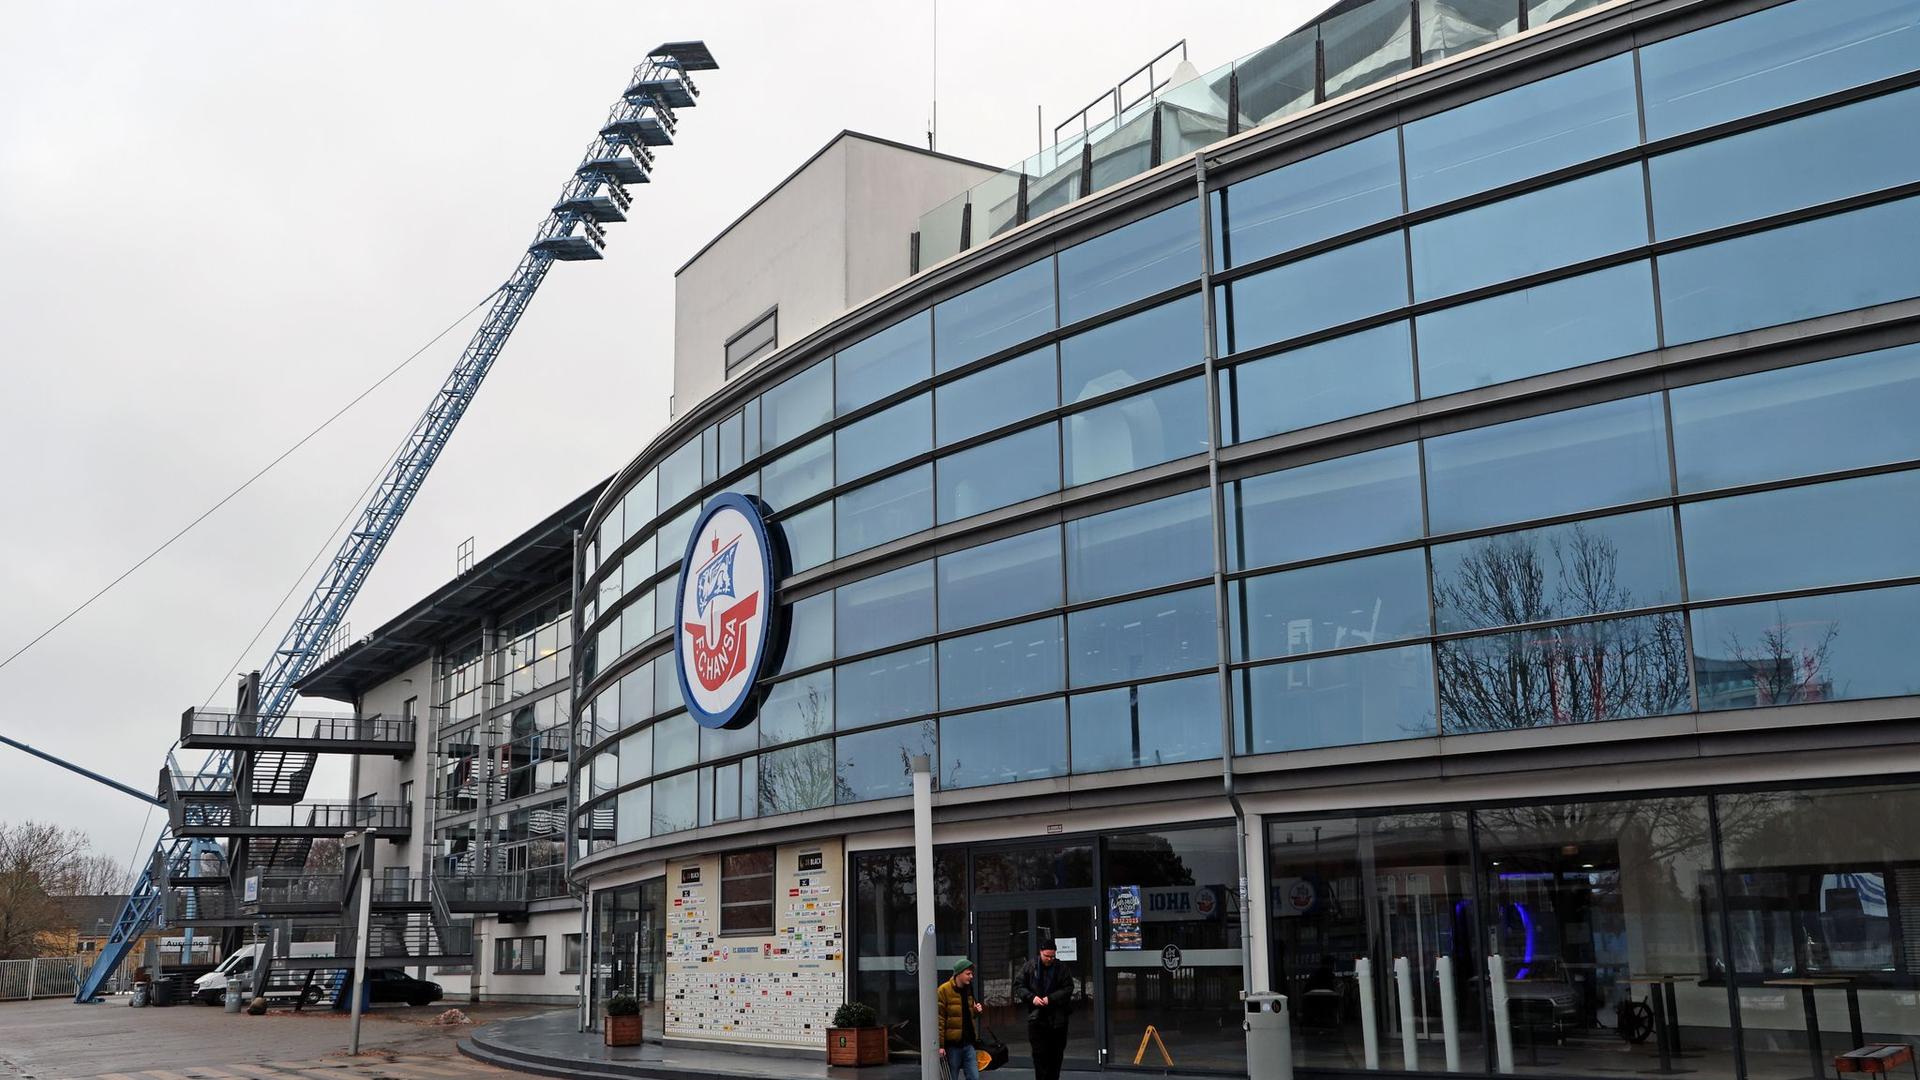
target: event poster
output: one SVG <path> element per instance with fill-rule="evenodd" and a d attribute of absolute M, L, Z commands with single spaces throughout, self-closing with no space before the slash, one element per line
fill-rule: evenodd
<path fill-rule="evenodd" d="M 1116 950 L 1138 950 L 1142 948 L 1141 920 L 1142 914 L 1142 891 L 1140 885 L 1115 886 L 1109 889 L 1109 948 Z"/>

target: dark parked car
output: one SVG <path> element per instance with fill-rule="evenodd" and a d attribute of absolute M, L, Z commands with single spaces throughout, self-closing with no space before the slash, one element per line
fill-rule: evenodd
<path fill-rule="evenodd" d="M 396 969 L 377 969 L 367 972 L 372 1002 L 402 1002 L 411 1006 L 423 1006 L 442 1000 L 443 988 L 437 983 L 416 978 Z"/>

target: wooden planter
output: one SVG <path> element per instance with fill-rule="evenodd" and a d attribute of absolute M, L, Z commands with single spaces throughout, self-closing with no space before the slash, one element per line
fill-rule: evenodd
<path fill-rule="evenodd" d="M 643 1039 L 643 1017 L 640 1013 L 632 1015 L 609 1015 L 604 1018 L 603 1032 L 605 1046 L 639 1046 Z"/>
<path fill-rule="evenodd" d="M 877 1026 L 858 1028 L 828 1028 L 827 1033 L 828 1063 L 831 1066 L 854 1067 L 888 1064 L 887 1028 Z"/>

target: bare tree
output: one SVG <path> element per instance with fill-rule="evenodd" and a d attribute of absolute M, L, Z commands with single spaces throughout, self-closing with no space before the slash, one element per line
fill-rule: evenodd
<path fill-rule="evenodd" d="M 62 906 L 56 898 L 71 876 L 73 863 L 87 851 L 87 840 L 83 832 L 29 821 L 12 825 L 0 823 L 0 959 L 29 958 L 38 955 L 42 936 L 59 928 L 63 920 Z"/>
<path fill-rule="evenodd" d="M 1723 689 L 1741 692 L 1750 686 L 1753 696 L 1750 704 L 1761 706 L 1829 700 L 1834 690 L 1829 666 L 1832 645 L 1839 631 L 1836 625 L 1830 622 L 1817 625 L 1817 640 L 1797 641 L 1792 625 L 1767 626 L 1752 645 L 1743 642 L 1737 634 L 1729 634 L 1724 643 L 1729 660 L 1712 662 L 1717 666 L 1728 665 L 1736 678 L 1731 686 L 1719 679 Z"/>
<path fill-rule="evenodd" d="M 130 882 L 127 867 L 112 857 L 97 853 L 86 853 L 73 858 L 61 874 L 57 883 L 59 892 L 68 895 L 123 895 L 130 891 Z"/>
<path fill-rule="evenodd" d="M 338 839 L 323 837 L 314 840 L 309 852 L 304 868 L 305 872 L 317 874 L 333 874 L 342 873 L 344 866 L 344 858 L 341 843 Z"/>

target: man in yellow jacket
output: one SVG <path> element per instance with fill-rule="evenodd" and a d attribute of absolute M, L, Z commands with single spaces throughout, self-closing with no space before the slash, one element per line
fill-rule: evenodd
<path fill-rule="evenodd" d="M 976 1046 L 978 1040 L 974 1017 L 984 1011 L 984 1006 L 975 999 L 972 987 L 975 975 L 971 962 L 963 958 L 957 962 L 949 979 L 938 987 L 936 994 L 940 1043 L 939 1054 L 946 1063 L 952 1080 L 980 1080 Z"/>

